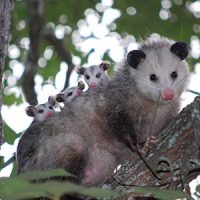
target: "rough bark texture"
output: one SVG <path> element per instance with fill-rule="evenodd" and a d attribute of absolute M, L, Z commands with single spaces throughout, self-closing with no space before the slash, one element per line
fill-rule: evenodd
<path fill-rule="evenodd" d="M 4 65 L 5 59 L 7 55 L 8 43 L 10 31 L 11 20 L 12 4 L 12 0 L 1 0 L 0 3 L 0 109 L 1 111 L 2 101 L 2 92 L 3 88 L 2 83 L 2 78 L 4 69 Z M 0 146 L 2 143 L 2 117 L 0 113 Z"/>
<path fill-rule="evenodd" d="M 29 17 L 28 20 L 29 35 L 30 41 L 30 45 L 25 64 L 25 69 L 21 79 L 22 83 L 22 87 L 24 92 L 25 97 L 29 104 L 34 105 L 38 104 L 37 103 L 37 97 L 36 93 L 34 89 L 35 84 L 34 82 L 34 78 L 37 72 L 38 66 L 39 53 L 42 36 L 44 17 L 44 1 L 42 0 L 26 0 Z"/>
<path fill-rule="evenodd" d="M 167 188 L 171 189 L 175 189 L 179 188 L 188 190 L 188 183 L 195 178 L 200 174 L 200 104 L 200 96 L 198 96 L 193 103 L 186 107 L 179 115 L 173 123 L 169 124 L 160 134 L 157 139 L 157 143 L 152 149 L 146 159 L 149 164 L 152 168 L 157 174 L 160 178 L 160 180 L 154 176 L 136 154 L 129 155 L 133 157 L 133 160 L 124 164 L 115 174 L 108 185 L 108 187 L 115 189 L 119 189 L 125 192 L 123 197 L 118 198 L 118 200 L 125 200 L 132 199 L 136 196 L 138 196 L 138 193 L 131 192 L 130 189 L 132 190 L 133 186 L 149 186 Z M 124 185 L 131 185 L 131 187 L 127 187 Z M 115 178 L 117 182 L 114 180 Z"/>
<path fill-rule="evenodd" d="M 70 53 L 67 49 L 65 44 L 64 39 L 59 39 L 56 37 L 53 29 L 46 29 L 44 32 L 44 37 L 55 49 L 57 53 L 61 60 L 66 62 L 68 66 L 64 88 L 64 89 L 68 87 L 69 83 L 69 81 L 70 75 L 74 67 L 74 65 L 72 61 L 72 57 Z"/>

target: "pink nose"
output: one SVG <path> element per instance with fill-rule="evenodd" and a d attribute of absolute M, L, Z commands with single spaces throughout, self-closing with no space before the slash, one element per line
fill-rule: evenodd
<path fill-rule="evenodd" d="M 77 90 L 76 95 L 76 96 L 80 96 L 82 92 L 81 90 Z"/>
<path fill-rule="evenodd" d="M 172 100 L 175 95 L 175 94 L 174 90 L 170 89 L 171 88 L 167 88 L 163 90 L 162 95 L 163 100 L 167 100 L 165 101 L 169 100 Z"/>
<path fill-rule="evenodd" d="M 96 88 L 96 83 L 94 82 L 93 81 L 90 85 L 91 88 Z"/>
<path fill-rule="evenodd" d="M 53 115 L 53 113 L 51 112 L 47 112 L 47 117 L 52 117 Z"/>

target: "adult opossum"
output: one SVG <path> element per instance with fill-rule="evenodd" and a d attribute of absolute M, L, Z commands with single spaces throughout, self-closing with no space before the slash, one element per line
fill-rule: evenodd
<path fill-rule="evenodd" d="M 182 42 L 178 42 L 174 43 L 166 39 L 162 39 L 154 41 L 148 40 L 139 46 L 139 50 L 134 50 L 128 53 L 127 58 L 120 70 L 116 73 L 115 77 L 107 84 L 94 90 L 90 90 L 72 102 L 60 113 L 56 116 L 44 122 L 37 125 L 36 132 L 37 137 L 30 141 L 28 135 L 35 131 L 32 127 L 28 128 L 19 143 L 18 148 L 18 160 L 20 173 L 33 170 L 44 170 L 61 167 L 78 176 L 81 184 L 88 185 L 96 185 L 105 182 L 111 175 L 116 167 L 133 156 L 131 150 L 134 145 L 143 147 L 147 139 L 151 135 L 156 136 L 163 127 L 178 114 L 179 108 L 180 96 L 186 85 L 188 78 L 188 68 L 187 64 L 184 60 L 188 54 L 188 46 Z M 29 143 L 30 148 L 28 147 L 27 142 Z M 24 156 L 31 155 L 28 157 Z"/>

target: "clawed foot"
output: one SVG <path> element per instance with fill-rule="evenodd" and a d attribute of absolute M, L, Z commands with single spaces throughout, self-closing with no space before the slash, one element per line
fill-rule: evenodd
<path fill-rule="evenodd" d="M 141 153 L 146 156 L 151 148 L 152 148 L 153 145 L 156 144 L 156 137 L 154 136 L 149 136 L 146 141 L 143 147 L 140 149 L 140 153 Z"/>

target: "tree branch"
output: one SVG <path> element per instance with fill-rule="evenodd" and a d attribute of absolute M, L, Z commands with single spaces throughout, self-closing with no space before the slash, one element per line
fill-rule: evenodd
<path fill-rule="evenodd" d="M 29 16 L 28 20 L 29 34 L 30 42 L 30 46 L 25 63 L 25 69 L 21 79 L 22 88 L 24 92 L 25 97 L 28 102 L 28 103 L 33 105 L 37 104 L 37 96 L 35 91 L 34 88 L 35 85 L 34 78 L 37 72 L 38 67 L 39 51 L 42 37 L 42 33 L 44 21 L 44 1 L 42 0 L 26 0 L 28 11 Z"/>
<path fill-rule="evenodd" d="M 53 47 L 54 45 L 55 50 L 57 51 L 58 55 L 59 56 L 61 60 L 66 62 L 68 66 L 64 88 L 64 89 L 68 87 L 69 83 L 69 79 L 72 71 L 73 71 L 74 65 L 72 61 L 72 58 L 70 53 L 67 49 L 65 45 L 64 39 L 58 39 L 55 34 L 53 29 L 49 29 L 51 28 L 44 30 L 44 37 Z"/>
<path fill-rule="evenodd" d="M 151 151 L 149 155 L 146 159 L 149 164 L 157 173 L 161 180 L 159 180 L 154 176 L 152 174 L 140 159 L 137 155 L 133 155 L 133 159 L 131 162 L 124 164 L 118 172 L 113 176 L 116 181 L 125 185 L 140 186 L 149 186 L 166 188 L 175 189 L 179 188 L 188 190 L 188 185 L 190 181 L 197 177 L 200 173 L 200 104 L 200 96 L 195 98 L 194 102 L 185 108 L 183 110 L 176 119 L 163 130 L 159 135 L 157 139 L 157 143 Z M 124 187 L 125 193 L 125 197 L 119 198 L 124 200 L 133 197 L 134 197 L 139 195 L 129 191 L 126 186 Z M 119 185 L 112 179 L 110 181 L 112 188 L 116 189 Z"/>
<path fill-rule="evenodd" d="M 1 111 L 2 101 L 2 92 L 3 88 L 2 83 L 2 78 L 4 69 L 4 65 L 5 59 L 7 55 L 8 43 L 10 31 L 11 21 L 12 6 L 13 4 L 12 0 L 1 0 L 0 7 L 0 109 Z M 2 117 L 0 113 L 0 145 L 1 145 L 3 141 L 2 132 L 2 124 L 3 126 Z"/>

